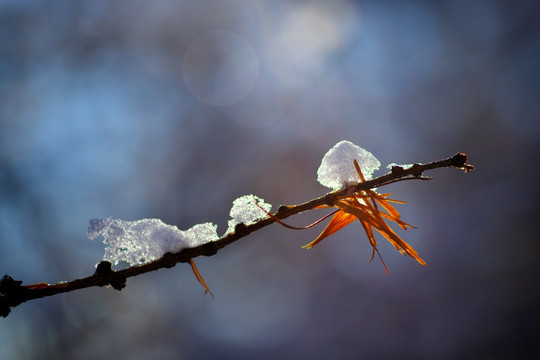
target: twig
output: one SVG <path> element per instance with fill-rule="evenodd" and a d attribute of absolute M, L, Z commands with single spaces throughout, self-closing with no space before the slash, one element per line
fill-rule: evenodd
<path fill-rule="evenodd" d="M 126 285 L 127 278 L 163 268 L 170 268 L 181 262 L 188 263 L 195 257 L 215 255 L 219 250 L 248 235 L 279 220 L 282 220 L 305 211 L 311 210 L 323 205 L 333 206 L 337 200 L 348 196 L 350 189 L 345 189 L 334 191 L 304 203 L 290 206 L 281 205 L 276 213 L 255 223 L 249 225 L 237 224 L 234 232 L 227 235 L 215 241 L 191 248 L 187 248 L 177 253 L 166 253 L 159 259 L 149 263 L 116 271 L 112 269 L 110 261 L 101 261 L 92 275 L 80 279 L 54 284 L 41 283 L 29 285 L 22 285 L 22 281 L 17 281 L 6 274 L 0 282 L 0 316 L 7 317 L 11 309 L 27 301 L 95 286 L 111 286 L 117 290 L 122 290 Z M 394 166 L 389 173 L 374 179 L 349 186 L 355 192 L 374 188 L 405 180 L 429 180 L 422 176 L 423 172 L 437 168 L 450 167 L 458 168 L 467 172 L 473 169 L 472 165 L 467 164 L 467 158 L 465 154 L 459 153 L 452 157 L 426 164 L 417 164 L 405 169 L 399 166 Z"/>

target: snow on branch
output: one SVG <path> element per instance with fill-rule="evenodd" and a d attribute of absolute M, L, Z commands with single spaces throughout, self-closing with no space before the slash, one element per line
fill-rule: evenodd
<path fill-rule="evenodd" d="M 317 172 L 318 180 L 321 184 L 334 190 L 338 190 L 344 188 L 346 183 L 359 183 L 361 180 L 353 165 L 353 159 L 358 162 L 366 179 L 371 179 L 373 172 L 379 169 L 380 163 L 370 152 L 358 146 L 347 140 L 343 140 L 330 149 L 325 155 Z"/>
<path fill-rule="evenodd" d="M 404 255 L 411 256 L 425 266 L 425 263 L 412 248 L 387 226 L 387 221 L 392 221 L 404 229 L 412 226 L 402 221 L 398 212 L 390 203 L 404 203 L 387 198 L 389 194 L 379 194 L 373 189 L 399 181 L 410 180 L 429 180 L 422 174 L 429 170 L 445 167 L 459 168 L 467 172 L 474 168 L 468 164 L 466 154 L 459 153 L 449 158 L 425 164 L 416 164 L 401 166 L 392 164 L 390 173 L 372 179 L 372 173 L 380 167 L 380 162 L 368 151 L 348 141 L 341 141 L 326 153 L 317 172 L 319 182 L 334 191 L 304 203 L 290 206 L 281 205 L 275 214 L 270 213 L 271 206 L 255 195 L 246 195 L 234 200 L 227 229 L 222 237 L 217 236 L 217 226 L 211 223 L 198 224 L 187 230 L 181 230 L 158 219 L 145 219 L 130 221 L 115 219 L 91 219 L 88 231 L 89 239 L 104 238 L 105 250 L 103 260 L 97 264 L 93 274 L 84 278 L 55 284 L 41 283 L 25 285 L 6 274 L 0 281 L 0 316 L 6 317 L 13 307 L 30 300 L 94 286 L 111 286 L 118 291 L 125 287 L 127 278 L 163 268 L 174 267 L 178 262 L 190 263 L 198 280 L 209 291 L 193 262 L 194 257 L 214 255 L 222 248 L 264 227 L 305 211 L 323 207 L 333 207 L 332 218 L 317 239 L 304 247 L 311 248 L 323 239 L 338 231 L 356 219 L 360 221 L 373 248 L 373 255 L 378 254 L 373 229 L 379 232 Z M 112 270 L 112 264 L 117 265 L 125 263 L 129 266 L 121 270 Z"/>

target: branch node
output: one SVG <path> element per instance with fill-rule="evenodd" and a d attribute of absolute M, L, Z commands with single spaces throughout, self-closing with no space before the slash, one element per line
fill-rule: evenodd
<path fill-rule="evenodd" d="M 98 276 L 108 276 L 114 272 L 112 269 L 112 264 L 108 261 L 101 261 L 101 262 L 97 264 L 96 269 L 94 274 Z"/>
<path fill-rule="evenodd" d="M 110 278 L 109 284 L 115 289 L 119 291 L 126 287 L 126 283 L 127 279 L 126 277 L 118 276 L 116 272 L 112 268 L 112 264 L 108 261 L 101 261 L 97 266 L 95 271 L 94 276 L 99 276 L 103 277 Z"/>
<path fill-rule="evenodd" d="M 324 198 L 325 204 L 329 206 L 329 207 L 333 207 L 337 201 L 338 200 L 335 194 L 331 193 L 328 193 Z"/>
<path fill-rule="evenodd" d="M 244 236 L 248 234 L 247 230 L 247 226 L 243 223 L 239 223 L 235 225 L 235 233 L 240 237 Z"/>
<path fill-rule="evenodd" d="M 120 291 L 126 287 L 126 281 L 127 281 L 126 277 L 116 277 L 111 280 L 109 284 L 116 290 Z"/>
<path fill-rule="evenodd" d="M 392 166 L 391 169 L 391 173 L 392 175 L 398 177 L 396 176 L 401 176 L 402 173 L 403 175 L 404 169 L 402 166 Z"/>
<path fill-rule="evenodd" d="M 202 245 L 201 248 L 202 255 L 207 256 L 211 256 L 215 255 L 218 251 L 216 247 L 214 242 L 212 241 L 213 242 L 209 242 Z"/>
<path fill-rule="evenodd" d="M 285 212 L 289 209 L 289 206 L 285 205 L 281 204 L 283 205 L 280 205 L 275 215 L 276 215 L 276 216 Z"/>
<path fill-rule="evenodd" d="M 171 268 L 175 266 L 177 262 L 173 253 L 169 252 L 168 252 L 163 255 L 161 260 L 165 268 Z"/>
<path fill-rule="evenodd" d="M 418 178 L 422 177 L 423 170 L 421 165 L 416 163 L 414 164 L 413 164 L 411 168 L 412 174 L 414 177 L 418 177 Z"/>

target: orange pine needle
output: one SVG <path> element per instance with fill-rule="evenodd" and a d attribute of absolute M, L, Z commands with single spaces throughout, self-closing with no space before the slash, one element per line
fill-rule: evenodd
<path fill-rule="evenodd" d="M 428 265 L 425 261 L 419 257 L 418 253 L 392 230 L 385 221 L 385 219 L 395 222 L 405 231 L 408 227 L 415 228 L 415 227 L 402 221 L 399 212 L 390 203 L 395 203 L 404 204 L 404 201 L 389 199 L 390 193 L 380 194 L 370 189 L 355 193 L 350 189 L 348 183 L 344 184 L 349 188 L 350 196 L 336 202 L 334 206 L 340 210 L 332 218 L 328 225 L 314 241 L 304 246 L 304 248 L 312 248 L 325 238 L 340 230 L 351 223 L 357 218 L 363 227 L 369 241 L 373 248 L 372 255 L 370 261 L 374 258 L 376 252 L 379 257 L 388 275 L 388 270 L 378 249 L 373 230 L 373 227 L 396 248 L 401 254 L 410 256 L 423 265 Z M 362 183 L 366 181 L 364 176 L 357 161 L 353 161 L 356 170 Z M 378 203 L 383 208 L 379 210 Z M 387 212 L 381 211 L 383 209 Z"/>
<path fill-rule="evenodd" d="M 379 257 L 380 261 L 381 259 L 381 263 L 382 263 L 385 270 L 386 275 L 389 276 L 389 272 L 387 267 L 379 251 L 375 246 L 374 248 L 374 252 L 376 252 Z M 373 259 L 373 256 L 372 257 Z"/>
<path fill-rule="evenodd" d="M 368 262 L 372 261 L 375 255 L 375 253 L 377 249 L 377 245 L 371 225 L 363 221 L 360 221 L 360 222 L 364 229 L 372 247 L 372 254 Z"/>
<path fill-rule="evenodd" d="M 361 182 L 365 182 L 366 181 L 364 176 L 356 159 L 354 159 L 353 162 L 356 170 L 361 180 Z"/>
<path fill-rule="evenodd" d="M 378 249 L 373 229 L 374 228 L 396 248 L 401 254 L 410 256 L 423 265 L 427 265 L 425 261 L 419 257 L 418 253 L 392 230 L 385 221 L 385 219 L 395 222 L 404 230 L 415 227 L 401 220 L 401 216 L 391 203 L 405 204 L 407 202 L 388 198 L 392 193 L 378 194 L 375 190 L 369 189 L 353 192 L 349 185 L 345 182 L 350 194 L 335 202 L 333 206 L 321 205 L 316 208 L 322 208 L 335 207 L 335 210 L 312 224 L 302 227 L 295 227 L 284 223 L 277 217 L 266 210 L 256 203 L 258 207 L 268 215 L 271 219 L 288 228 L 299 230 L 307 229 L 332 216 L 331 220 L 315 240 L 303 246 L 303 248 L 311 249 L 320 242 L 358 219 L 364 229 L 373 250 L 370 260 L 371 263 L 376 253 L 379 257 L 388 276 L 388 269 Z M 366 180 L 356 159 L 352 161 L 362 184 Z M 193 271 L 201 284 L 213 295 L 198 272 L 193 262 L 191 261 Z"/>
<path fill-rule="evenodd" d="M 340 210 L 333 216 L 331 220 L 320 235 L 313 241 L 303 246 L 303 248 L 310 249 L 312 248 L 320 242 L 325 238 L 340 230 L 354 221 L 356 218 L 350 214 L 346 212 Z"/>
<path fill-rule="evenodd" d="M 215 297 L 214 295 L 205 282 L 194 263 L 193 259 L 190 259 L 190 264 L 193 272 L 199 282 L 205 289 L 205 295 L 207 292 L 211 294 L 212 298 L 215 299 Z"/>

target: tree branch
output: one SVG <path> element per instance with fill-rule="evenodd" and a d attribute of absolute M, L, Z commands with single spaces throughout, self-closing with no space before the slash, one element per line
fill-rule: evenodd
<path fill-rule="evenodd" d="M 252 233 L 275 222 L 274 218 L 268 217 L 249 225 L 237 224 L 234 232 L 227 235 L 215 241 L 191 248 L 187 248 L 177 253 L 166 253 L 159 259 L 149 263 L 116 271 L 112 269 L 110 261 L 103 261 L 98 264 L 94 273 L 87 277 L 70 281 L 53 284 L 41 283 L 29 285 L 22 285 L 22 281 L 17 281 L 6 274 L 0 282 L 0 316 L 7 317 L 11 309 L 27 301 L 95 286 L 111 286 L 117 290 L 122 290 L 126 285 L 127 278 L 163 268 L 170 268 L 181 262 L 186 263 L 197 256 L 211 256 L 216 254 L 219 250 Z M 332 206 L 340 199 L 348 196 L 350 191 L 357 192 L 387 185 L 395 182 L 407 180 L 427 180 L 431 179 L 421 175 L 426 171 L 446 167 L 452 167 L 461 169 L 467 172 L 473 169 L 472 165 L 467 164 L 467 158 L 465 154 L 459 153 L 452 157 L 426 164 L 415 164 L 410 167 L 393 166 L 389 173 L 374 179 L 356 184 L 347 189 L 334 191 L 304 203 L 290 206 L 282 205 L 274 215 L 275 218 L 282 220 L 299 213 L 317 208 L 324 205 Z"/>

